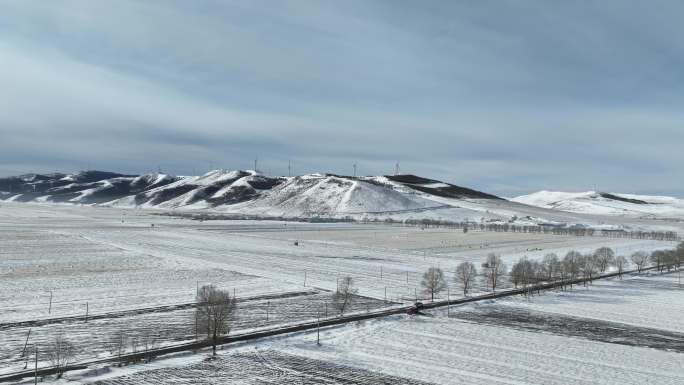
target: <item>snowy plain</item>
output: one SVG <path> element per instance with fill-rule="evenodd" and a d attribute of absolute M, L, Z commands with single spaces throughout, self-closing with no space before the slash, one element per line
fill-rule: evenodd
<path fill-rule="evenodd" d="M 348 223 L 312 223 L 269 221 L 199 221 L 166 215 L 168 210 L 118 208 L 52 204 L 8 202 L 0 204 L 0 325 L 0 339 L 12 350 L 3 352 L 5 365 L 0 364 L 0 373 L 14 372 L 24 366 L 18 358 L 27 327 L 11 323 L 85 314 L 86 304 L 90 315 L 193 302 L 197 285 L 212 284 L 235 292 L 239 299 L 290 294 L 306 291 L 314 292 L 312 298 L 323 298 L 336 288 L 338 277 L 352 275 L 361 296 L 403 304 L 426 299 L 420 288 L 421 274 L 429 267 L 438 266 L 446 271 L 451 298 L 457 298 L 459 290 L 453 280 L 453 270 L 460 261 L 470 261 L 479 264 L 489 252 L 498 253 L 509 264 L 522 257 L 534 259 L 553 251 L 561 256 L 569 250 L 589 252 L 601 246 L 610 246 L 623 256 L 638 250 L 649 251 L 674 247 L 673 242 L 519 233 L 500 233 L 393 225 Z M 187 312 L 169 312 L 122 319 L 117 322 L 93 322 L 93 329 L 104 336 L 117 330 L 123 321 L 139 326 L 152 318 L 162 321 L 168 315 L 177 329 L 187 326 Z M 311 304 L 283 301 L 296 312 L 282 322 L 313 318 Z M 33 340 L 44 341 L 65 328 L 48 325 L 33 330 Z M 263 301 L 257 300 L 253 312 L 260 314 L 247 322 L 262 318 Z M 79 326 L 74 333 L 85 338 L 94 331 Z M 651 327 L 666 327 L 652 322 Z"/>
<path fill-rule="evenodd" d="M 596 282 L 590 288 L 576 287 L 572 290 L 547 292 L 537 296 L 497 300 L 431 311 L 429 316 L 395 316 L 321 330 L 321 346 L 316 344 L 316 331 L 224 347 L 216 364 L 206 360 L 208 353 L 182 355 L 144 365 L 116 368 L 94 373 L 86 372 L 67 374 L 67 379 L 55 383 L 141 384 L 164 383 L 191 384 L 196 378 L 205 378 L 208 384 L 237 383 L 253 384 L 294 380 L 303 383 L 358 384 L 387 383 L 558 385 L 604 384 L 609 385 L 675 385 L 684 382 L 684 352 L 630 345 L 620 341 L 597 341 L 589 334 L 569 336 L 558 330 L 532 331 L 506 325 L 495 325 L 462 319 L 460 313 L 503 306 L 512 309 L 527 310 L 532 309 L 581 320 L 594 316 L 602 318 L 608 305 L 610 313 L 617 314 L 615 325 L 626 322 L 632 325 L 660 326 L 678 329 L 677 343 L 684 342 L 681 317 L 683 289 L 679 287 L 675 273 L 664 275 L 633 276 Z M 337 365 L 342 376 L 332 379 L 325 376 L 326 365 Z M 660 323 L 649 322 L 649 316 L 662 319 Z M 625 290 L 629 295 L 619 296 Z"/>

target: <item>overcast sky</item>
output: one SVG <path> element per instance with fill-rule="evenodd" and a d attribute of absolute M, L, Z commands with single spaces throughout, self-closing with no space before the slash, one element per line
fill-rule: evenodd
<path fill-rule="evenodd" d="M 251 169 L 257 155 L 260 169 L 271 174 L 286 174 L 289 159 L 296 173 L 327 172 L 351 174 L 355 161 L 361 174 L 388 174 L 399 160 L 401 170 L 509 197 L 542 189 L 580 191 L 597 188 L 603 191 L 684 195 L 684 1 L 582 1 L 469 1 L 274 1 L 111 1 L 54 1 L 0 0 L 0 175 L 52 171 L 72 172 L 87 168 L 133 173 L 161 170 L 176 174 L 204 173 L 210 168 Z"/>

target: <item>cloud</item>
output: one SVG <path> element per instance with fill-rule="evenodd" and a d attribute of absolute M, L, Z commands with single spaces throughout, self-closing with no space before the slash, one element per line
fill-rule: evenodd
<path fill-rule="evenodd" d="M 660 9 L 637 2 L 609 1 L 581 5 L 563 2 L 439 2 L 289 1 L 150 1 L 122 1 L 115 3 L 95 1 L 4 1 L 0 6 L 0 135 L 0 174 L 34 171 L 77 170 L 88 166 L 125 172 L 146 172 L 160 166 L 170 172 L 188 173 L 213 167 L 250 168 L 256 155 L 267 172 L 284 174 L 291 159 L 297 172 L 329 171 L 349 174 L 355 161 L 366 174 L 390 173 L 398 160 L 403 170 L 504 195 L 513 195 L 540 189 L 583 190 L 598 184 L 606 190 L 684 195 L 676 180 L 681 180 L 682 113 L 684 32 L 677 18 L 684 7 L 677 2 L 662 2 Z"/>

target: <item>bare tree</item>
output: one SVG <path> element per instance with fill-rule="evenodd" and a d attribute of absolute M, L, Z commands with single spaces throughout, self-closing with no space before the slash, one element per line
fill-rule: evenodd
<path fill-rule="evenodd" d="M 628 264 L 627 258 L 623 256 L 618 256 L 616 257 L 615 258 L 615 266 L 616 266 L 619 278 L 622 279 L 623 273 L 625 268 Z"/>
<path fill-rule="evenodd" d="M 141 343 L 143 351 L 144 351 L 147 362 L 150 362 L 152 359 L 152 355 L 151 351 L 157 348 L 158 342 L 158 336 L 154 332 L 152 328 L 146 328 L 143 333 L 141 339 Z"/>
<path fill-rule="evenodd" d="M 119 368 L 122 364 L 122 356 L 125 354 L 128 343 L 128 337 L 126 331 L 122 329 L 118 329 L 113 333 L 108 343 L 110 353 L 117 357 L 118 364 Z"/>
<path fill-rule="evenodd" d="M 541 263 L 541 265 L 545 278 L 547 282 L 551 282 L 553 279 L 555 274 L 558 272 L 559 262 L 558 256 L 554 253 L 550 253 L 545 255 Z"/>
<path fill-rule="evenodd" d="M 582 257 L 581 253 L 571 250 L 565 256 L 562 263 L 563 265 L 564 274 L 570 283 L 570 288 L 572 288 L 572 282 L 576 279 L 580 272 L 580 265 L 579 263 Z"/>
<path fill-rule="evenodd" d="M 477 276 L 476 268 L 474 264 L 470 262 L 462 262 L 457 266 L 455 276 L 455 281 L 463 288 L 463 292 L 464 296 L 466 296 L 474 284 Z"/>
<path fill-rule="evenodd" d="M 656 267 L 656 270 L 660 272 L 663 260 L 663 253 L 665 253 L 661 250 L 657 250 L 650 253 L 649 260 L 652 265 Z"/>
<path fill-rule="evenodd" d="M 651 253 L 650 258 L 651 263 L 654 265 L 659 272 L 662 272 L 667 264 L 669 257 L 669 251 L 663 250 L 656 250 Z"/>
<path fill-rule="evenodd" d="M 671 249 L 666 251 L 666 254 L 664 260 L 664 264 L 663 268 L 665 269 L 666 268 L 668 272 L 676 267 L 677 259 L 677 254 L 676 249 Z"/>
<path fill-rule="evenodd" d="M 543 265 L 535 261 L 530 261 L 525 258 L 522 258 L 513 265 L 510 273 L 512 282 L 514 283 L 515 287 L 522 286 L 523 289 L 533 290 L 535 284 L 546 279 L 546 274 Z M 524 290 L 525 295 L 531 294 L 528 290 Z"/>
<path fill-rule="evenodd" d="M 482 265 L 484 272 L 486 278 L 489 285 L 492 289 L 492 291 L 495 291 L 498 285 L 501 278 L 506 272 L 506 266 L 501 257 L 493 253 L 489 253 L 485 261 Z"/>
<path fill-rule="evenodd" d="M 602 273 L 604 273 L 610 265 L 614 263 L 615 257 L 614 251 L 608 247 L 601 247 L 594 252 L 594 256 L 597 264 L 598 270 Z"/>
<path fill-rule="evenodd" d="M 129 338 L 130 352 L 134 354 L 138 353 L 138 349 L 141 345 L 141 342 L 140 337 L 134 335 Z"/>
<path fill-rule="evenodd" d="M 431 300 L 434 301 L 434 296 L 445 289 L 447 288 L 446 283 L 443 272 L 440 268 L 434 267 L 430 267 L 423 275 L 421 285 L 426 293 L 431 296 Z"/>
<path fill-rule="evenodd" d="M 598 265 L 597 258 L 591 254 L 582 256 L 579 260 L 579 264 L 580 270 L 583 276 L 584 286 L 587 286 L 587 281 L 591 282 L 598 269 Z"/>
<path fill-rule="evenodd" d="M 75 348 L 63 335 L 57 334 L 48 349 L 48 356 L 52 366 L 54 367 L 57 373 L 57 378 L 61 378 L 70 361 L 75 357 Z"/>
<path fill-rule="evenodd" d="M 676 269 L 678 265 L 678 258 L 677 251 L 675 250 L 667 250 L 665 254 L 664 263 L 664 268 L 668 268 L 667 269 L 668 272 L 672 270 L 672 269 Z"/>
<path fill-rule="evenodd" d="M 633 263 L 637 266 L 637 270 L 640 274 L 645 265 L 648 261 L 649 257 L 646 253 L 642 251 L 638 251 L 638 252 L 633 253 L 630 258 Z"/>
<path fill-rule="evenodd" d="M 516 289 L 519 286 L 524 286 L 526 282 L 525 279 L 525 271 L 524 273 L 525 268 L 526 260 L 521 258 L 518 262 L 514 263 L 511 269 L 510 276 L 511 281 Z"/>
<path fill-rule="evenodd" d="M 537 285 L 536 286 L 538 294 L 540 294 L 541 288 L 540 283 L 546 280 L 547 275 L 543 265 L 539 262 L 537 261 L 533 261 L 532 264 L 532 269 L 534 273 L 533 283 Z"/>
<path fill-rule="evenodd" d="M 337 290 L 333 293 L 332 300 L 332 304 L 335 309 L 339 311 L 340 315 L 344 314 L 345 310 L 351 305 L 358 290 L 354 286 L 354 282 L 352 276 L 346 276 L 340 279 Z"/>
<path fill-rule="evenodd" d="M 524 286 L 526 283 L 525 275 L 526 266 L 528 262 L 525 258 L 521 258 L 521 259 L 514 263 L 512 267 L 510 272 L 511 280 L 516 289 L 518 286 Z"/>
<path fill-rule="evenodd" d="M 207 333 L 207 338 L 211 340 L 213 355 L 216 355 L 216 347 L 219 336 L 229 333 L 231 324 L 235 316 L 236 310 L 236 299 L 230 295 L 228 291 L 218 289 L 212 285 L 207 285 L 200 288 L 197 294 L 196 303 L 196 312 L 198 323 Z"/>

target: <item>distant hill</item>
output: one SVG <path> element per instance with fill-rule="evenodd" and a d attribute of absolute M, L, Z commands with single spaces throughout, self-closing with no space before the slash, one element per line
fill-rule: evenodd
<path fill-rule="evenodd" d="M 511 201 L 539 207 L 576 213 L 582 213 L 615 216 L 621 216 L 639 218 L 684 218 L 684 199 L 664 196 L 652 196 L 616 193 L 611 193 L 591 191 L 575 193 L 544 191 L 540 191 L 535 193 L 514 198 Z"/>

